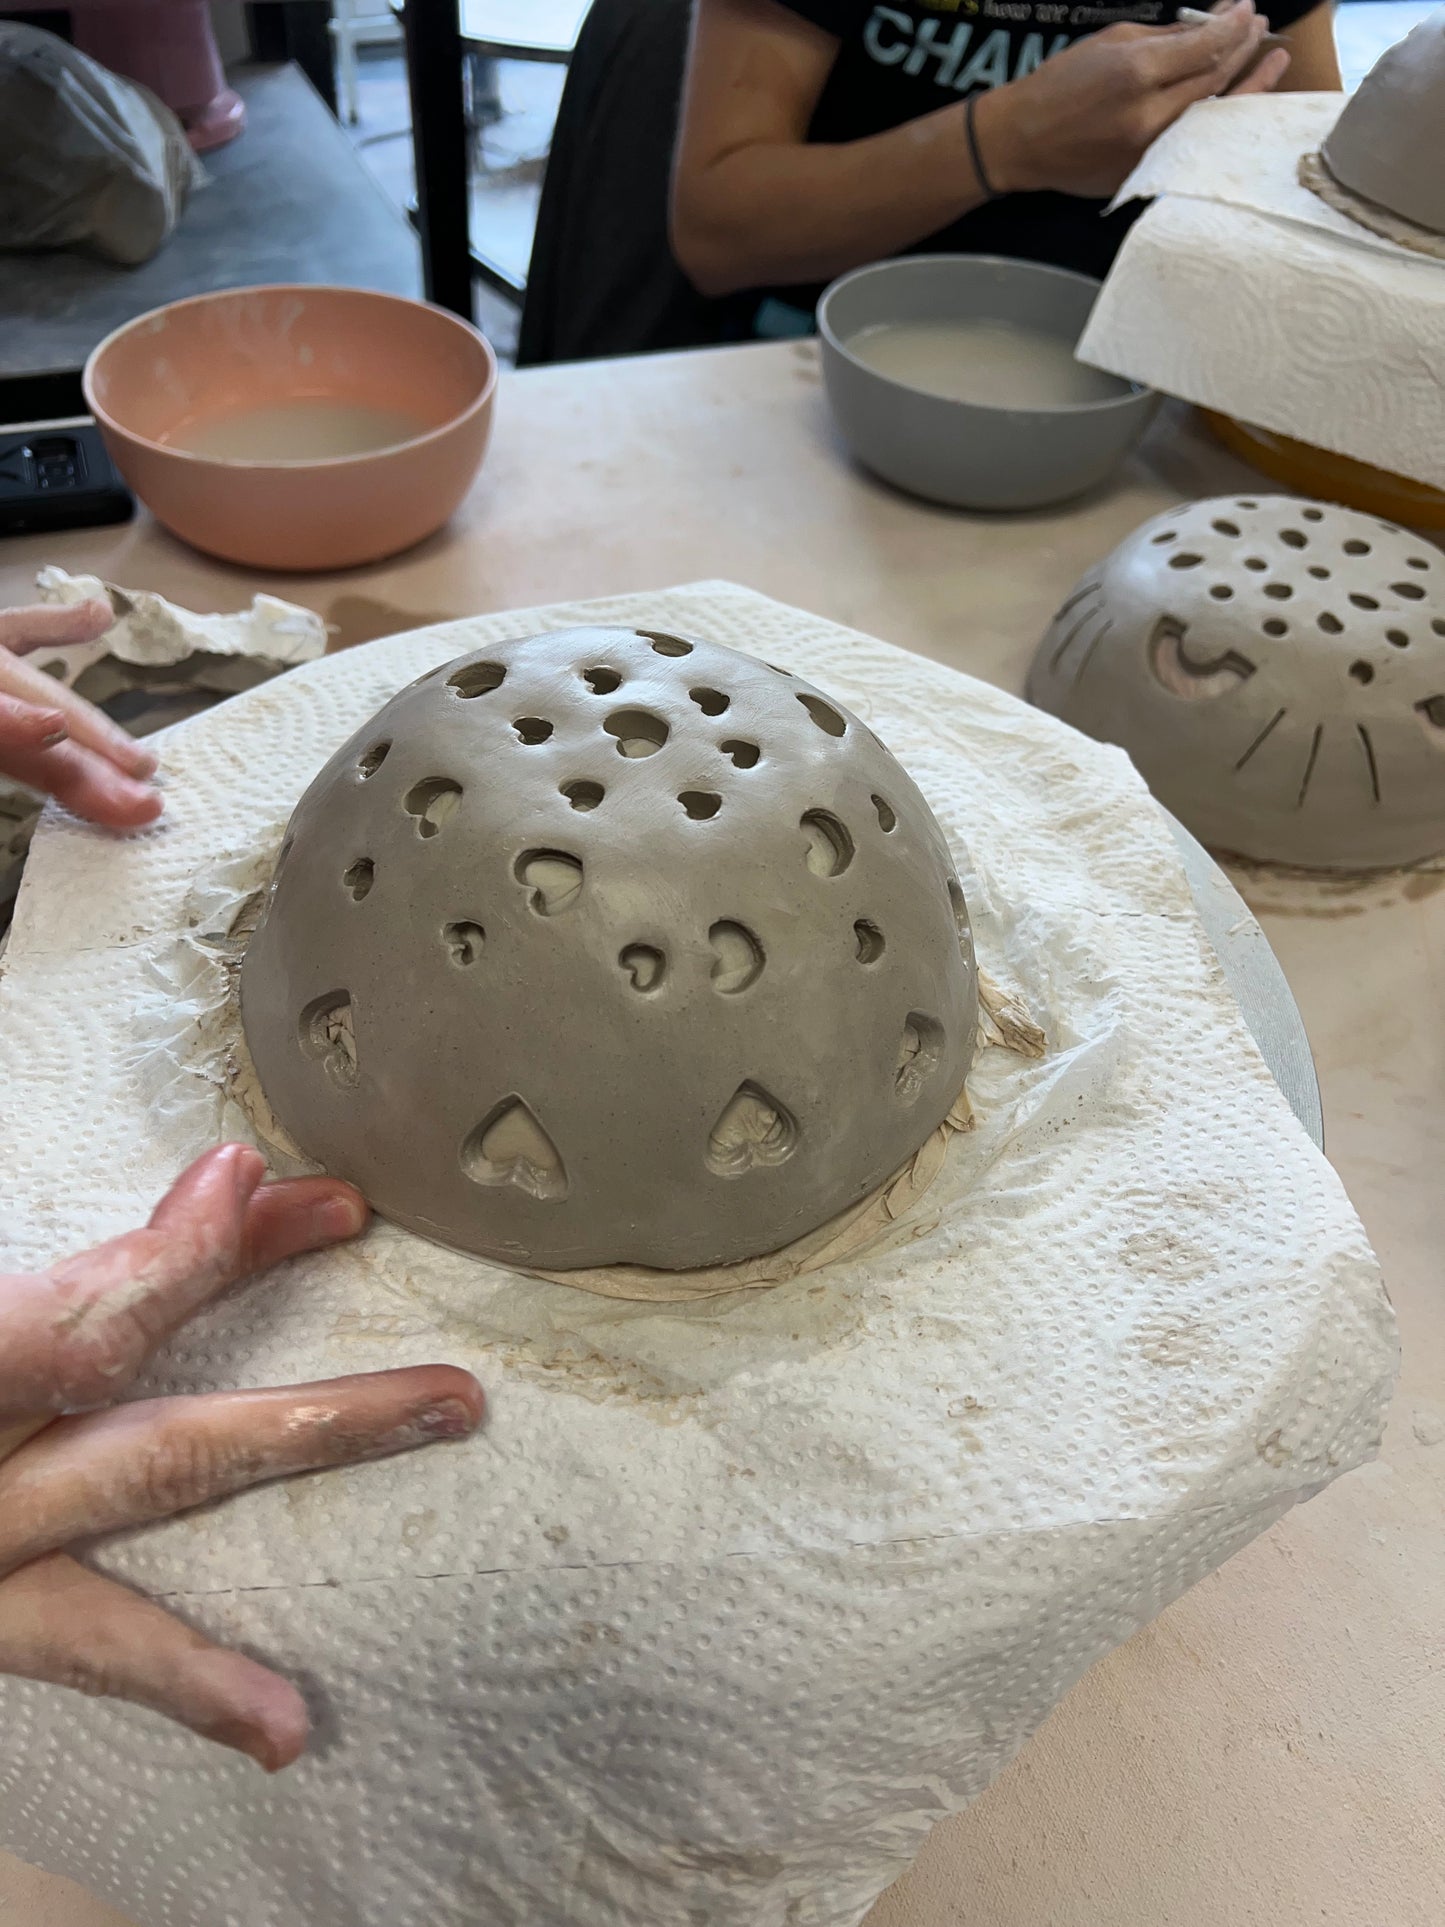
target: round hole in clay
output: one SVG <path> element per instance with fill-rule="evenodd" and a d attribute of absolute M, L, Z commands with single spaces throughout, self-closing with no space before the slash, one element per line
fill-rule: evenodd
<path fill-rule="evenodd" d="M 615 692 L 621 684 L 622 677 L 615 669 L 605 666 L 597 666 L 583 672 L 583 679 L 587 686 L 594 694 L 603 695 Z"/>
<path fill-rule="evenodd" d="M 1282 619 L 1276 617 L 1265 620 L 1261 627 L 1266 635 L 1278 638 L 1288 633 L 1288 624 Z"/>
<path fill-rule="evenodd" d="M 1432 632 L 1437 636 L 1445 638 L 1445 618 L 1436 617 L 1432 619 L 1431 626 Z"/>
<path fill-rule="evenodd" d="M 367 895 L 373 886 L 375 875 L 375 867 L 372 860 L 363 858 L 356 861 L 345 871 L 342 881 L 355 902 L 360 903 Z"/>
<path fill-rule="evenodd" d="M 590 780 L 582 779 L 561 785 L 561 793 L 575 811 L 588 812 L 597 808 L 604 799 L 605 789 L 601 784 Z"/>
<path fill-rule="evenodd" d="M 403 799 L 403 809 L 415 818 L 418 834 L 425 840 L 437 835 L 459 806 L 462 793 L 461 786 L 450 779 L 437 777 L 425 779 L 411 788 Z"/>
<path fill-rule="evenodd" d="M 1235 506 L 1242 510 L 1249 511 L 1257 510 L 1258 506 L 1257 501 L 1240 498 L 1236 500 Z"/>
<path fill-rule="evenodd" d="M 642 710 L 622 710 L 609 715 L 603 723 L 604 730 L 616 739 L 618 753 L 628 759 L 639 759 L 653 755 L 667 743 L 670 732 L 667 723 L 660 717 Z"/>
<path fill-rule="evenodd" d="M 547 741 L 553 735 L 553 724 L 545 719 L 530 716 L 515 719 L 512 726 L 521 743 L 528 746 L 537 746 Z"/>
<path fill-rule="evenodd" d="M 1263 572 L 1267 570 L 1268 564 L 1264 557 L 1252 556 L 1245 559 L 1244 566 L 1252 572 Z"/>
<path fill-rule="evenodd" d="M 371 746 L 358 761 L 358 773 L 361 780 L 366 780 L 375 774 L 385 760 L 392 746 L 388 739 Z"/>
<path fill-rule="evenodd" d="M 1362 685 L 1367 685 L 1373 681 L 1375 673 L 1373 666 L 1367 661 L 1360 659 L 1350 664 L 1349 675 L 1353 680 Z"/>
<path fill-rule="evenodd" d="M 1308 538 L 1303 531 L 1292 529 L 1284 529 L 1280 535 L 1280 541 L 1286 545 L 1295 549 L 1304 549 L 1308 543 Z"/>
<path fill-rule="evenodd" d="M 1171 543 L 1177 539 L 1177 530 L 1167 529 L 1157 533 L 1151 538 L 1154 545 L 1165 545 Z"/>
<path fill-rule="evenodd" d="M 712 925 L 708 934 L 714 957 L 710 977 L 714 990 L 724 995 L 738 994 L 749 987 L 761 974 L 765 964 L 765 955 L 759 939 L 743 925 L 731 920 L 721 920 Z"/>
<path fill-rule="evenodd" d="M 808 692 L 798 692 L 797 701 L 802 705 L 818 728 L 834 738 L 841 738 L 845 733 L 847 725 L 845 720 L 839 712 L 821 698 Z"/>
<path fill-rule="evenodd" d="M 1407 559 L 1407 566 L 1420 571 L 1428 571 L 1431 565 L 1426 557 L 1412 556 Z"/>
<path fill-rule="evenodd" d="M 1286 600 L 1291 598 L 1293 594 L 1293 588 L 1286 583 L 1272 582 L 1264 586 L 1264 594 L 1274 600 Z"/>
<path fill-rule="evenodd" d="M 581 860 L 570 853 L 552 850 L 533 850 L 524 853 L 517 861 L 514 870 L 515 878 L 529 891 L 530 908 L 542 917 L 556 916 L 568 910 L 579 898 L 584 883 L 584 869 Z"/>
<path fill-rule="evenodd" d="M 1400 582 L 1391 585 L 1392 591 L 1405 599 L 1416 601 L 1424 599 L 1426 594 L 1425 589 L 1415 582 Z"/>
<path fill-rule="evenodd" d="M 1381 606 L 1376 598 L 1360 592 L 1351 592 L 1349 596 L 1350 603 L 1356 608 L 1367 611 L 1377 611 Z"/>
<path fill-rule="evenodd" d="M 1213 521 L 1211 525 L 1215 532 L 1233 538 L 1237 538 L 1242 534 L 1238 525 L 1230 521 L 1221 518 Z"/>
<path fill-rule="evenodd" d="M 1200 565 L 1203 559 L 1201 555 L 1193 552 L 1185 551 L 1176 554 L 1170 558 L 1168 566 L 1176 570 L 1187 570 Z"/>
<path fill-rule="evenodd" d="M 1325 611 L 1317 619 L 1319 628 L 1326 634 L 1337 635 L 1343 632 L 1343 622 L 1331 612 Z"/>
<path fill-rule="evenodd" d="M 1234 590 L 1228 584 L 1214 584 L 1210 590 L 1210 594 L 1213 599 L 1220 601 L 1226 601 L 1233 598 Z"/>
<path fill-rule="evenodd" d="M 695 704 L 708 716 L 719 716 L 729 708 L 729 698 L 717 690 L 706 688 L 694 688 L 689 691 L 690 700 Z"/>
<path fill-rule="evenodd" d="M 1324 511 L 1317 507 L 1309 506 L 1300 510 L 1302 519 L 1312 522 L 1319 522 L 1323 519 Z"/>
<path fill-rule="evenodd" d="M 876 924 L 866 919 L 859 919 L 853 924 L 857 959 L 863 965 L 873 965 L 883 956 L 886 946 L 883 934 Z"/>
<path fill-rule="evenodd" d="M 897 821 L 896 814 L 890 804 L 882 796 L 875 794 L 871 799 L 881 828 L 885 834 L 893 832 Z"/>
<path fill-rule="evenodd" d="M 731 739 L 720 744 L 721 751 L 730 757 L 735 767 L 742 769 L 751 769 L 760 761 L 761 751 L 757 744 L 744 739 Z"/>
<path fill-rule="evenodd" d="M 633 990 L 643 993 L 651 992 L 662 984 L 666 970 L 666 961 L 662 951 L 652 946 L 640 943 L 627 946 L 619 953 L 618 964 L 627 973 Z"/>
<path fill-rule="evenodd" d="M 442 935 L 452 963 L 461 968 L 471 967 L 481 956 L 485 942 L 485 931 L 479 923 L 471 920 L 462 920 L 449 923 L 444 927 Z"/>
<path fill-rule="evenodd" d="M 846 828 L 838 818 L 826 811 L 809 811 L 799 821 L 806 840 L 806 861 L 808 869 L 816 876 L 828 878 L 839 876 L 849 867 L 855 853 L 853 841 Z"/>
<path fill-rule="evenodd" d="M 679 794 L 678 800 L 689 818 L 696 820 L 709 820 L 717 816 L 722 804 L 722 796 L 713 792 L 690 790 Z"/>
<path fill-rule="evenodd" d="M 1327 567 L 1319 565 L 1311 565 L 1307 572 L 1312 579 L 1323 580 L 1329 579 L 1330 571 Z"/>
<path fill-rule="evenodd" d="M 1343 553 L 1355 557 L 1367 555 L 1371 552 L 1370 544 L 1358 538 L 1350 538 L 1343 543 Z"/>
<path fill-rule="evenodd" d="M 651 644 L 654 651 L 660 655 L 672 658 L 685 657 L 693 652 L 693 645 L 679 637 L 660 632 L 638 631 L 640 635 Z"/>
<path fill-rule="evenodd" d="M 453 673 L 448 679 L 448 686 L 457 692 L 460 698 L 470 700 L 491 692 L 500 686 L 505 679 L 506 671 L 503 665 L 492 662 L 480 662 L 467 665 Z"/>
<path fill-rule="evenodd" d="M 1393 628 L 1386 631 L 1386 640 L 1399 649 L 1409 647 L 1410 638 L 1407 632 Z M 1445 626 L 1437 626 L 1437 633 L 1445 634 Z"/>

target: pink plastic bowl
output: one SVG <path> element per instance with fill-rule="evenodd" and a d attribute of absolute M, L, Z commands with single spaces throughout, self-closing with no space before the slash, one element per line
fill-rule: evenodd
<path fill-rule="evenodd" d="M 117 467 L 157 520 L 196 548 L 230 561 L 268 570 L 332 570 L 374 561 L 403 550 L 442 527 L 460 503 L 482 463 L 490 433 L 498 366 L 492 348 L 474 328 L 447 312 L 401 297 L 358 289 L 300 285 L 235 289 L 182 300 L 135 319 L 99 343 L 83 375 L 86 395 Z M 357 454 L 298 460 L 246 460 L 194 453 L 167 443 L 197 425 L 255 409 L 316 397 L 409 417 L 418 427 L 414 436 Z"/>

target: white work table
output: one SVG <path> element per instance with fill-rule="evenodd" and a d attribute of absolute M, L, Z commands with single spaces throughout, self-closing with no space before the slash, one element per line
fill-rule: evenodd
<path fill-rule="evenodd" d="M 1088 1675 L 971 1812 L 937 1828 L 913 1871 L 876 1906 L 868 1927 L 1436 1927 L 1445 1911 L 1445 1296 L 1439 1193 L 1445 1161 L 1445 863 L 1400 877 L 1332 884 L 1237 867 L 1231 872 L 1274 944 L 1305 1018 L 1322 1085 L 1327 1146 L 1379 1252 L 1402 1327 L 1405 1364 L 1382 1458 L 1294 1513 Z M 450 530 L 390 564 L 329 578 L 257 578 L 189 553 L 150 524 L 0 544 L 0 605 L 26 600 L 36 567 L 49 560 L 205 609 L 238 607 L 261 587 L 319 608 L 347 643 L 465 614 L 725 576 L 1019 691 L 1032 648 L 1076 577 L 1146 516 L 1181 498 L 1264 486 L 1175 410 L 1158 421 L 1143 455 L 1114 487 L 1061 511 L 995 519 L 939 511 L 886 490 L 851 467 L 830 427 L 813 343 L 552 368 L 503 378 L 492 455 Z M 34 1927 L 121 1927 L 120 1915 L 0 1854 L 0 1915 Z"/>

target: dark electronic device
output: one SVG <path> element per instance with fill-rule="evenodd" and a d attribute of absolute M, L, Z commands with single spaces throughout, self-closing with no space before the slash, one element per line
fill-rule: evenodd
<path fill-rule="evenodd" d="M 134 511 L 134 500 L 106 450 L 99 431 L 87 411 L 78 372 L 0 380 L 0 535 L 107 525 L 129 520 Z"/>

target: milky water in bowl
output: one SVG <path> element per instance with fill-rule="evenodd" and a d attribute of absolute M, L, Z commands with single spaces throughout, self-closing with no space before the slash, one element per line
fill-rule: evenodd
<path fill-rule="evenodd" d="M 183 423 L 165 438 L 167 446 L 215 459 L 271 462 L 316 460 L 364 454 L 411 440 L 433 426 L 406 412 L 328 397 L 297 397 L 284 402 L 263 404 Z"/>
<path fill-rule="evenodd" d="M 1047 331 L 995 320 L 970 320 L 886 323 L 866 328 L 846 342 L 854 358 L 881 374 L 917 390 L 952 400 L 1000 408 L 1045 409 L 1115 399 L 1130 392 L 1127 383 L 1075 361 L 1072 341 Z"/>

